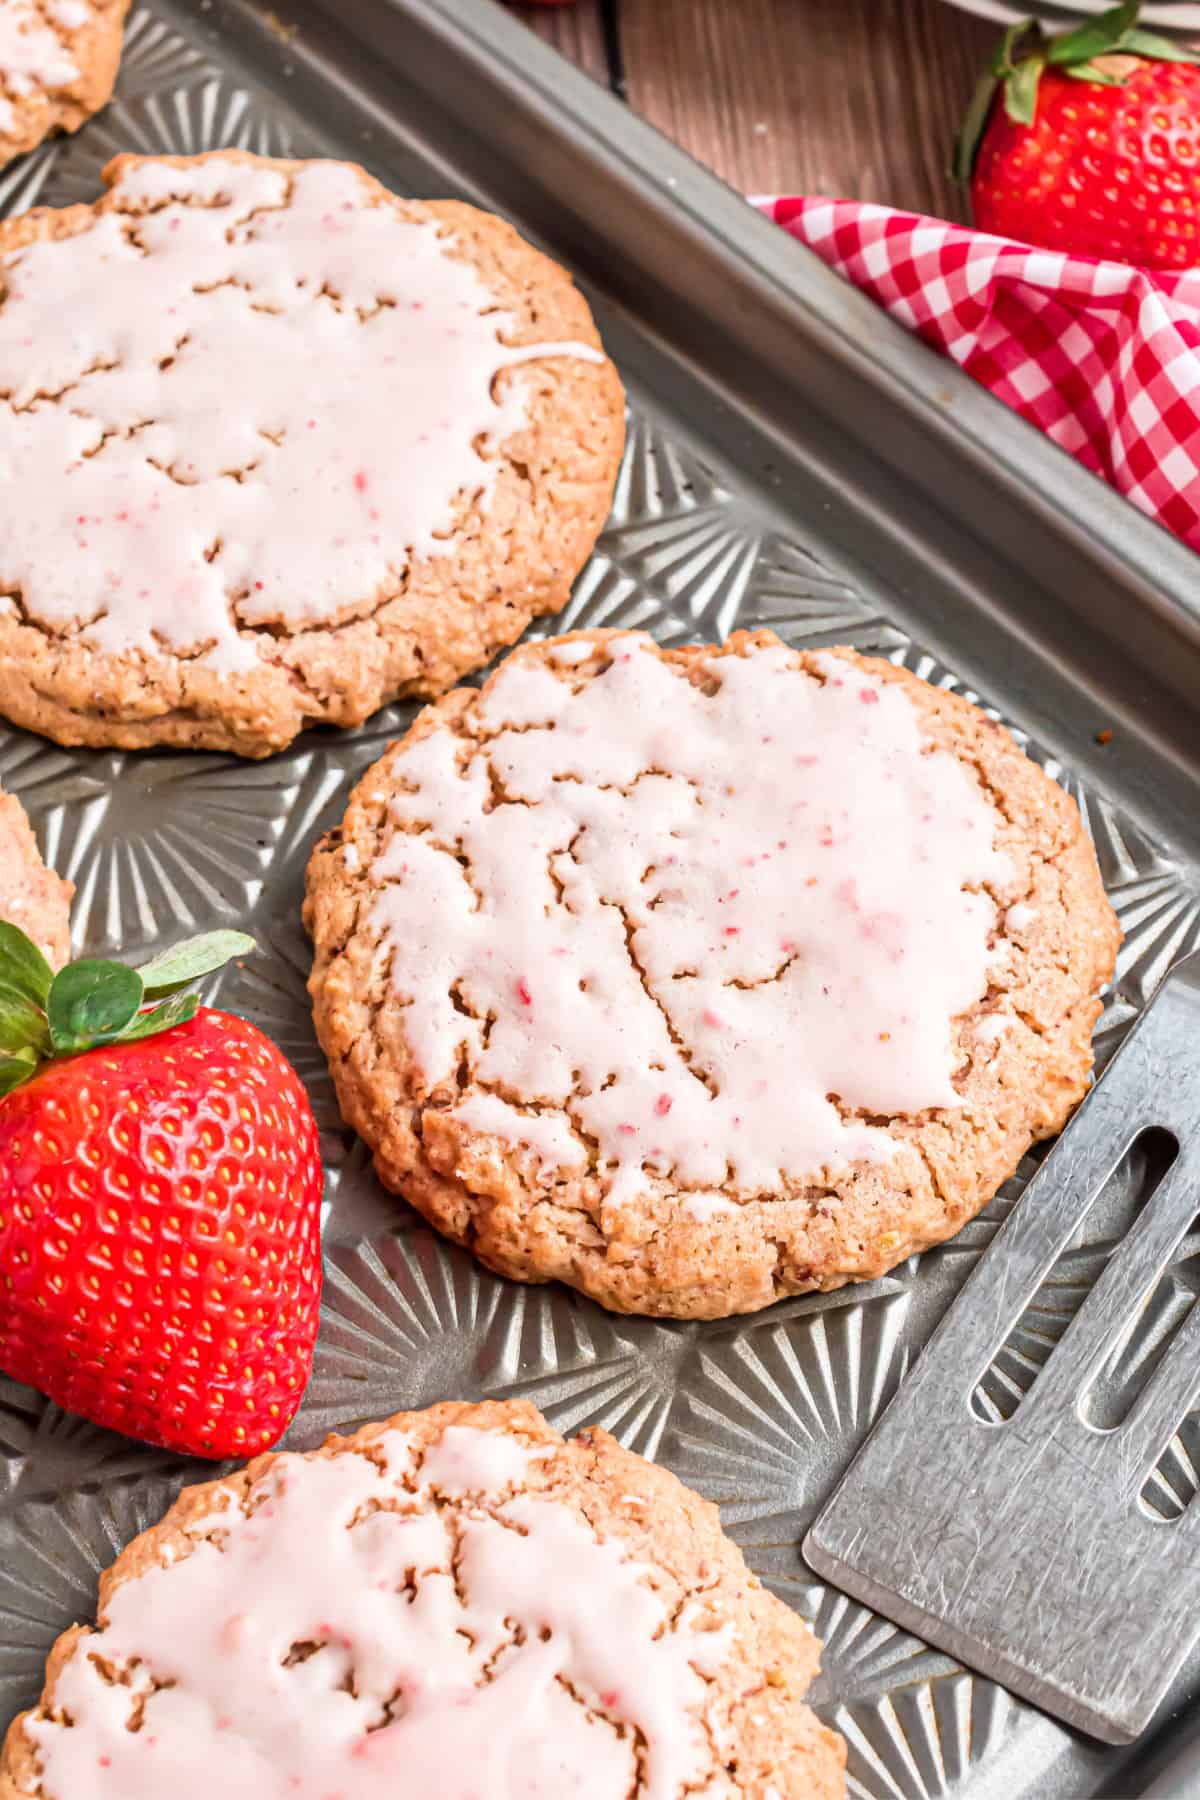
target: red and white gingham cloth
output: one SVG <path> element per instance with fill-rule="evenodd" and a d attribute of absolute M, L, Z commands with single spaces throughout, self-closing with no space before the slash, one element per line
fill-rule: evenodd
<path fill-rule="evenodd" d="M 809 198 L 782 198 L 757 202 L 772 218 L 905 325 L 946 353 L 997 396 L 1193 548 L 1200 549 L 1200 272 L 1149 273 L 1119 263 L 1048 252 L 935 219 L 870 204 Z"/>

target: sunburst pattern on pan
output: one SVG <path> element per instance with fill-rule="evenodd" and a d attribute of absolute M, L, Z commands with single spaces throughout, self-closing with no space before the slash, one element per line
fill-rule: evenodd
<path fill-rule="evenodd" d="M 504 1283 L 403 1213 L 376 1184 L 364 1150 L 339 1123 L 306 1006 L 307 948 L 297 921 L 303 865 L 313 837 L 339 816 L 351 782 L 411 720 L 412 709 L 397 705 L 352 734 L 311 734 L 286 755 L 254 767 L 217 757 L 69 752 L 20 734 L 0 731 L 0 783 L 22 796 L 50 858 L 79 884 L 76 943 L 98 953 L 238 920 L 258 937 L 259 955 L 224 977 L 217 998 L 263 1025 L 294 1061 L 314 1093 L 328 1164 L 326 1315 L 311 1390 L 289 1441 L 309 1445 L 331 1428 L 447 1396 L 528 1395 L 565 1431 L 596 1421 L 722 1503 L 728 1523 L 765 1579 L 813 1623 L 827 1644 L 817 1703 L 849 1740 L 851 1792 L 865 1800 L 960 1800 L 971 1793 L 1031 1794 L 1031 1774 L 1060 1764 L 1069 1740 L 1054 1724 L 813 1579 L 798 1556 L 801 1533 L 1022 1188 L 1036 1159 L 950 1244 L 862 1289 L 789 1301 L 754 1320 L 696 1326 L 612 1318 L 573 1293 Z M 637 624 L 668 644 L 766 624 L 797 646 L 846 642 L 892 658 L 942 686 L 960 685 L 796 531 L 783 532 L 743 493 L 736 471 L 716 471 L 636 402 L 611 523 L 557 628 Z M 35 1694 L 48 1645 L 67 1622 L 90 1615 L 98 1572 L 198 1471 L 64 1416 L 28 1390 L 0 1380 L 0 1723 Z M 201 11 L 165 2 L 134 12 L 117 101 L 73 140 L 47 144 L 4 175 L 2 210 L 93 198 L 104 161 L 119 149 L 182 153 L 229 143 L 278 155 L 310 151 L 285 105 L 241 87 L 215 65 Z M 1098 1040 L 1107 1055 L 1174 958 L 1200 939 L 1197 874 L 1031 745 L 1078 798 L 1128 938 Z M 1106 1251 L 1102 1221 L 1062 1269 L 986 1392 L 994 1406 L 1032 1377 Z M 1175 1517 L 1200 1486 L 1200 1426 L 1186 1421 L 1148 1483 L 1143 1503 Z"/>

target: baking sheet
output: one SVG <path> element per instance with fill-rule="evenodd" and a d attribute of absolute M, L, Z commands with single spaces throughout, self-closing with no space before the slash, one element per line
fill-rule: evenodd
<path fill-rule="evenodd" d="M 350 154 L 398 190 L 490 201 L 581 272 L 631 392 L 631 438 L 611 521 L 560 625 L 638 624 L 666 643 L 720 637 L 736 626 L 769 625 L 794 644 L 855 643 L 983 700 L 1079 798 L 1128 939 L 1098 1042 L 1108 1052 L 1174 957 L 1200 940 L 1200 627 L 1193 559 L 848 290 L 483 0 L 281 0 L 278 16 L 244 0 L 157 0 L 134 10 L 116 103 L 75 138 L 43 147 L 0 180 L 4 209 L 94 198 L 103 162 L 118 150 L 187 152 L 233 144 L 267 154 Z M 220 923 L 246 926 L 262 953 L 220 978 L 211 998 L 251 1017 L 278 1041 L 310 1085 L 327 1155 L 327 1293 L 313 1383 L 288 1443 L 307 1448 L 332 1428 L 445 1397 L 526 1394 L 564 1431 L 597 1421 L 716 1500 L 756 1569 L 815 1626 L 827 1645 L 815 1704 L 848 1737 L 851 1793 L 877 1800 L 1069 1800 L 1141 1793 L 1200 1674 L 1193 1660 L 1154 1739 L 1126 1752 L 1092 1745 L 814 1580 L 798 1556 L 803 1531 L 1022 1186 L 1019 1179 L 951 1244 L 864 1287 L 785 1302 L 754 1318 L 696 1325 L 615 1319 L 564 1289 L 524 1289 L 491 1276 L 384 1195 L 338 1116 L 306 1010 L 307 945 L 297 919 L 304 863 L 314 836 L 339 816 L 350 784 L 412 716 L 394 707 L 354 734 L 312 733 L 264 765 L 205 755 L 68 752 L 21 733 L 0 731 L 0 781 L 26 803 L 50 859 L 77 883 L 76 945 L 89 953 L 126 952 Z M 97 1572 L 168 1504 L 181 1483 L 213 1472 L 93 1429 L 0 1377 L 0 1727 L 37 1693 L 44 1656 L 59 1629 L 92 1613 Z M 1200 1461 L 1193 1419 L 1163 1462 L 1163 1487 L 1187 1504 Z"/>

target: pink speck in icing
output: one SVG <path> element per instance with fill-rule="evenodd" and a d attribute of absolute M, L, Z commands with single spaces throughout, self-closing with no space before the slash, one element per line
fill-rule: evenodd
<path fill-rule="evenodd" d="M 728 1629 L 700 1629 L 660 1597 L 654 1576 L 615 1539 L 600 1540 L 573 1510 L 554 1500 L 510 1491 L 540 1455 L 506 1437 L 457 1428 L 426 1456 L 413 1492 L 414 1457 L 404 1436 L 390 1433 L 375 1448 L 384 1465 L 357 1453 L 312 1462 L 284 1456 L 262 1481 L 273 1511 L 219 1510 L 191 1522 L 192 1552 L 131 1579 L 112 1595 L 102 1631 L 84 1640 L 58 1676 L 58 1704 L 73 1722 L 29 1721 L 46 1800 L 131 1800 L 134 1795 L 171 1795 L 171 1799 L 304 1800 L 551 1800 L 624 1800 L 636 1782 L 635 1739 L 644 1744 L 640 1792 L 649 1800 L 673 1800 L 703 1775 L 709 1755 L 702 1724 L 708 1684 L 730 1652 Z M 434 1494 L 459 1498 L 456 1529 L 434 1504 Z M 127 1677 L 115 1685 L 98 1672 L 98 1658 Z M 140 1729 L 128 1729 L 137 1700 L 145 1702 Z"/>
<path fill-rule="evenodd" d="M 14 589 L 33 620 L 108 652 L 200 654 L 226 673 L 254 666 L 264 626 L 316 627 L 390 592 L 412 558 L 444 554 L 453 544 L 454 505 L 465 495 L 487 507 L 499 464 L 494 449 L 526 422 L 530 389 L 520 376 L 497 384 L 499 373 L 546 356 L 601 360 L 586 344 L 507 345 L 517 325 L 437 223 L 401 219 L 390 205 L 376 205 L 348 165 L 315 164 L 289 177 L 274 168 L 215 161 L 180 170 L 148 163 L 128 169 L 115 190 L 131 212 L 103 214 L 85 233 L 19 248 L 3 260 L 10 282 L 19 270 L 20 288 L 0 304 L 0 387 L 13 402 L 0 410 L 0 481 L 21 502 L 6 509 L 0 532 L 0 586 Z M 140 591 L 96 594 L 96 564 L 136 574 Z M 63 523 L 85 512 L 97 522 L 86 547 L 63 535 Z M 365 492 L 383 528 L 368 542 L 362 531 Z M 112 521 L 118 506 L 141 528 L 136 543 Z M 38 398 L 70 388 L 69 405 Z M 338 209 L 336 234 L 320 220 Z"/>
<path fill-rule="evenodd" d="M 895 1140 L 854 1113 L 901 1116 L 960 1104 L 953 1078 L 964 1057 L 954 1022 L 985 995 L 999 905 L 987 889 L 1013 880 L 1008 859 L 993 846 L 1001 822 L 982 791 L 951 753 L 930 748 L 917 711 L 900 687 L 826 658 L 814 677 L 777 646 L 711 660 L 711 697 L 667 665 L 634 633 L 604 671 L 573 692 L 569 672 L 516 658 L 504 667 L 479 708 L 488 750 L 462 759 L 462 738 L 440 729 L 411 744 L 396 765 L 392 818 L 433 832 L 395 831 L 370 873 L 379 890 L 371 915 L 383 932 L 411 1049 L 429 1086 L 452 1080 L 464 1047 L 475 1083 L 509 1098 L 477 1093 L 450 1113 L 478 1130 L 486 1111 L 500 1140 L 532 1147 L 550 1167 L 581 1164 L 580 1138 L 598 1143 L 610 1206 L 639 1193 L 648 1154 L 681 1186 L 712 1190 L 732 1178 L 743 1191 L 778 1193 L 782 1177 L 801 1178 L 894 1154 Z M 536 1009 L 523 1005 L 519 985 L 531 964 L 538 966 Z M 784 846 L 766 857 L 755 847 L 777 842 L 781 813 L 794 819 Z M 472 878 L 436 842 L 461 843 Z M 492 771 L 514 802 L 493 805 Z M 460 991 L 473 1018 L 455 1009 L 450 990 Z"/>

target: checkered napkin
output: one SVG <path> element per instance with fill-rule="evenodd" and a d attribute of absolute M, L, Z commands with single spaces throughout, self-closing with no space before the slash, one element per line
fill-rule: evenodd
<path fill-rule="evenodd" d="M 756 203 L 825 262 L 935 347 L 948 354 L 983 385 L 1192 547 L 1200 549 L 1200 272 L 1150 274 L 1122 264 L 1036 250 L 999 237 L 878 205 L 811 198 L 777 198 Z"/>

